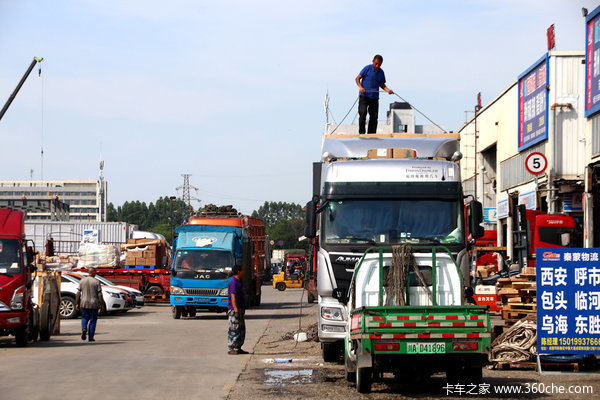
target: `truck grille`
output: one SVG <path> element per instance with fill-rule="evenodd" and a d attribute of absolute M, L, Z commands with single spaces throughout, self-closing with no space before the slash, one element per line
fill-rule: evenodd
<path fill-rule="evenodd" d="M 216 296 L 220 290 L 216 289 L 208 289 L 190 288 L 186 288 L 185 290 L 187 295 L 191 295 L 210 296 Z"/>

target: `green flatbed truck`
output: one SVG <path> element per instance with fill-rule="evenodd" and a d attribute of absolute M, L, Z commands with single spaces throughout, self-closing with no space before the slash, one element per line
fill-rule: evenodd
<path fill-rule="evenodd" d="M 367 250 L 355 268 L 348 296 L 341 292 L 333 294 L 347 301 L 348 315 L 344 354 L 347 381 L 355 381 L 358 392 L 370 392 L 372 380 L 387 372 L 393 372 L 398 379 L 426 379 L 436 372 L 445 372 L 449 383 L 478 384 L 482 379 L 482 368 L 487 362 L 491 338 L 488 306 L 466 306 L 461 273 L 450 251 L 442 246 L 416 246 L 403 248 L 404 253 L 400 254 L 400 246 L 388 247 L 374 247 Z"/>

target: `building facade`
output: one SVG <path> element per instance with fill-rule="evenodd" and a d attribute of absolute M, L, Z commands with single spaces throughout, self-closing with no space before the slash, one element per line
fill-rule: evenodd
<path fill-rule="evenodd" d="M 475 116 L 461 128 L 461 147 L 464 157 L 461 163 L 463 182 L 466 194 L 471 194 L 484 204 L 485 230 L 497 230 L 499 245 L 507 247 L 508 255 L 512 257 L 515 226 L 514 222 L 516 206 L 524 205 L 526 209 L 552 213 L 565 213 L 575 218 L 583 231 L 585 245 L 589 245 L 593 228 L 586 223 L 589 217 L 583 208 L 587 191 L 587 160 L 591 150 L 584 108 L 585 53 L 581 51 L 566 52 L 550 51 L 535 62 L 491 102 L 476 112 Z"/>
<path fill-rule="evenodd" d="M 65 180 L 63 181 L 0 181 L 0 201 L 5 202 L 20 200 L 36 201 L 44 201 L 56 199 L 69 206 L 69 221 L 89 221 L 106 222 L 107 196 L 107 182 L 103 180 Z M 53 220 L 50 210 L 39 210 L 32 210 L 27 213 L 27 220 Z"/>

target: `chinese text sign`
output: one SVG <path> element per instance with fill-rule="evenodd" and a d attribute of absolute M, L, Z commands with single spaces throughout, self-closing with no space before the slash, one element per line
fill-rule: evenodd
<path fill-rule="evenodd" d="M 586 86 L 585 115 L 588 116 L 600 110 L 600 6 L 586 17 Z"/>
<path fill-rule="evenodd" d="M 537 310 L 537 349 L 539 354 L 591 354 L 600 353 L 600 249 L 594 248 L 538 248 L 536 254 Z"/>
<path fill-rule="evenodd" d="M 548 92 L 546 88 L 548 80 L 548 58 L 546 54 L 541 60 L 519 77 L 519 94 L 519 141 L 518 146 L 521 151 L 539 142 L 548 138 L 547 111 Z"/>

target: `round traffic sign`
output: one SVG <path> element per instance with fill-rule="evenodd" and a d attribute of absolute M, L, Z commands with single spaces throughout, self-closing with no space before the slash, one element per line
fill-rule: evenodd
<path fill-rule="evenodd" d="M 275 243 L 275 241 L 274 240 L 270 240 L 270 244 L 272 247 Z"/>
<path fill-rule="evenodd" d="M 543 153 L 537 152 L 533 152 L 526 157 L 525 164 L 526 169 L 531 173 L 535 175 L 543 173 L 547 167 L 548 162 L 546 158 Z"/>
<path fill-rule="evenodd" d="M 282 240 L 278 241 L 278 245 L 281 246 L 285 245 L 284 244 L 284 242 L 285 241 Z"/>

